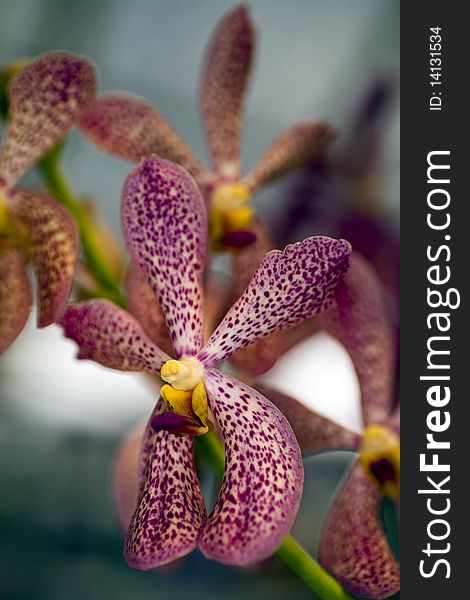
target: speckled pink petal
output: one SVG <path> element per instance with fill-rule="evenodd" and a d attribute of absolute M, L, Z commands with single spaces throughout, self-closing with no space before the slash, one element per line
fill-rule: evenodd
<path fill-rule="evenodd" d="M 67 308 L 60 321 L 66 336 L 76 342 L 79 347 L 78 359 L 90 359 L 107 367 L 123 371 L 144 371 L 153 374 L 158 373 L 164 363 L 170 358 L 146 336 L 138 322 L 128 313 L 106 300 L 92 300 L 71 305 Z"/>
<path fill-rule="evenodd" d="M 194 355 L 201 348 L 203 341 L 203 277 L 207 240 L 207 216 L 204 202 L 194 180 L 182 167 L 153 156 L 143 161 L 128 177 L 123 187 L 121 221 L 128 248 L 134 261 L 145 275 L 160 303 L 175 351 L 176 358 L 187 355 Z"/>
<path fill-rule="evenodd" d="M 196 178 L 207 175 L 207 170 L 201 162 L 178 135 L 173 130 L 165 119 L 148 100 L 129 94 L 109 93 L 95 100 L 80 122 L 80 127 L 87 137 L 103 150 L 129 161 L 137 162 L 151 154 L 155 154 L 183 166 Z"/>
<path fill-rule="evenodd" d="M 397 592 L 400 587 L 399 566 L 390 549 L 380 518 L 380 494 L 378 488 L 367 476 L 360 465 L 356 464 L 337 496 L 324 524 L 320 548 L 320 558 L 322 563 L 350 593 L 377 599 L 385 598 Z"/>
<path fill-rule="evenodd" d="M 32 295 L 27 275 L 25 271 L 24 258 L 21 252 L 16 249 L 2 250 L 0 249 L 0 357 L 21 332 L 28 318 L 30 312 L 32 301 Z"/>
<path fill-rule="evenodd" d="M 188 435 L 180 437 L 164 431 L 155 432 L 149 424 L 146 430 L 142 450 L 140 470 L 140 490 L 138 507 L 131 521 L 126 540 L 124 553 L 126 560 L 131 567 L 146 570 L 168 563 L 188 553 L 196 547 L 206 519 L 206 509 L 194 466 L 193 445 L 193 436 Z M 150 420 L 163 411 L 161 399 Z"/>
<path fill-rule="evenodd" d="M 9 120 L 6 139 L 0 157 L 0 180 L 3 179 L 6 186 L 10 188 L 31 168 L 33 164 L 57 143 L 77 121 L 90 104 L 95 94 L 96 86 L 96 75 L 93 67 L 85 58 L 66 52 L 50 52 L 40 56 L 28 64 L 9 82 L 9 99 L 10 103 Z"/>
<path fill-rule="evenodd" d="M 255 377 L 265 373 L 273 367 L 279 357 L 297 343 L 314 334 L 318 329 L 315 318 L 306 321 L 288 331 L 278 331 L 258 340 L 252 344 L 235 352 L 230 358 L 231 365 L 249 375 Z M 251 245 L 235 253 L 233 259 L 234 263 L 233 268 L 235 278 L 232 302 L 240 296 L 249 283 L 254 273 L 267 252 L 273 249 L 274 245 L 265 227 L 258 219 L 254 219 L 252 228 L 256 235 L 256 241 Z"/>
<path fill-rule="evenodd" d="M 216 29 L 210 41 L 201 80 L 200 97 L 201 110 L 213 165 L 220 177 L 233 179 L 238 177 L 240 168 L 239 153 L 239 141 L 241 114 L 250 75 L 255 43 L 255 32 L 247 8 L 243 6 L 238 6 L 228 13 L 222 20 Z"/>
<path fill-rule="evenodd" d="M 384 421 L 387 417 L 393 397 L 393 381 L 395 352 L 394 347 L 394 338 L 382 285 L 370 264 L 356 252 L 352 259 L 351 269 L 345 278 L 340 282 L 335 291 L 338 309 L 322 315 L 326 328 L 343 343 L 351 355 L 358 377 L 360 386 L 363 417 L 366 424 Z"/>
<path fill-rule="evenodd" d="M 136 509 L 139 492 L 138 485 L 138 479 L 141 449 L 144 434 L 146 430 L 146 425 L 139 425 L 136 429 L 131 432 L 124 440 L 117 450 L 114 461 L 112 476 L 112 484 L 115 509 L 121 526 L 124 531 L 127 531 L 132 517 Z"/>
<path fill-rule="evenodd" d="M 174 351 L 171 340 L 166 325 L 164 316 L 157 298 L 144 275 L 137 266 L 131 263 L 127 271 L 125 281 L 128 305 L 128 311 L 139 321 L 148 337 L 160 347 L 165 352 L 172 356 Z"/>
<path fill-rule="evenodd" d="M 303 465 L 299 447 L 289 423 L 274 405 L 252 388 L 219 371 L 207 371 L 205 377 L 205 383 L 211 409 L 223 436 L 226 455 L 225 473 L 217 501 L 209 517 L 200 542 L 200 548 L 206 557 L 228 564 L 245 565 L 261 561 L 273 554 L 289 531 L 297 513 L 303 489 Z"/>
<path fill-rule="evenodd" d="M 261 263 L 244 293 L 229 311 L 198 356 L 204 366 L 208 368 L 224 360 L 236 351 L 273 332 L 293 327 L 308 318 L 330 307 L 333 302 L 333 291 L 339 280 L 348 269 L 351 249 L 348 242 L 320 236 L 308 238 L 301 242 L 287 246 L 283 252 L 276 250 L 268 253 Z"/>
<path fill-rule="evenodd" d="M 260 263 L 264 259 L 265 255 L 275 247 L 266 228 L 256 217 L 250 227 L 256 236 L 255 242 L 233 254 L 233 269 L 234 281 L 232 302 L 236 301 L 242 294 L 250 282 Z M 281 353 L 282 332 L 275 332 L 236 352 L 231 357 L 231 363 L 234 367 L 254 376 L 264 373 L 272 367 Z"/>
<path fill-rule="evenodd" d="M 310 410 L 293 398 L 263 384 L 256 384 L 255 388 L 264 396 L 270 400 L 284 415 L 288 420 L 293 429 L 304 455 L 331 450 L 357 450 L 360 444 L 361 436 Z"/>
<path fill-rule="evenodd" d="M 305 122 L 297 125 L 283 132 L 274 140 L 260 160 L 243 181 L 253 190 L 261 187 L 279 178 L 304 165 L 322 151 L 332 136 L 331 128 L 324 123 L 314 122 Z"/>
<path fill-rule="evenodd" d="M 63 309 L 71 291 L 73 280 L 75 264 L 79 253 L 79 239 L 76 225 L 74 220 L 68 211 L 56 201 L 46 196 L 25 190 L 16 190 L 10 201 L 11 210 L 24 226 L 30 246 L 38 284 L 39 309 L 38 316 L 38 327 L 44 327 L 56 321 Z"/>

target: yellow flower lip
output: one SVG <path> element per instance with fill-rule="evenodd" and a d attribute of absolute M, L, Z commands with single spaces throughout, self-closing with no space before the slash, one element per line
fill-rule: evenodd
<path fill-rule="evenodd" d="M 379 486 L 383 494 L 395 497 L 399 496 L 400 486 L 400 444 L 399 437 L 391 430 L 385 426 L 377 424 L 370 424 L 364 431 L 361 445 L 359 451 L 359 460 L 371 480 Z"/>
<path fill-rule="evenodd" d="M 179 360 L 169 360 L 162 366 L 161 377 L 168 383 L 161 388 L 160 392 L 167 411 L 176 413 L 189 418 L 193 423 L 192 432 L 197 435 L 203 435 L 212 429 L 212 423 L 208 420 L 209 413 L 207 396 L 203 380 L 203 367 L 195 357 L 186 357 Z"/>
<path fill-rule="evenodd" d="M 250 228 L 254 215 L 254 211 L 250 204 L 251 192 L 248 186 L 241 182 L 220 182 L 215 186 L 211 196 L 210 211 L 209 219 L 211 236 L 213 240 L 221 240 L 227 232 L 238 231 L 246 231 Z"/>
<path fill-rule="evenodd" d="M 6 197 L 5 193 L 0 183 L 0 234 L 8 232 L 9 220 L 9 214 Z"/>
<path fill-rule="evenodd" d="M 179 360 L 169 360 L 162 366 L 160 374 L 162 379 L 171 385 L 175 390 L 190 391 L 194 389 L 202 378 L 203 376 L 203 368 L 199 361 L 194 357 L 185 357 Z"/>
<path fill-rule="evenodd" d="M 240 208 L 248 203 L 251 197 L 251 193 L 250 190 L 246 184 L 239 182 L 221 182 L 215 185 L 211 198 L 211 207 L 216 210 L 227 211 L 235 210 Z"/>

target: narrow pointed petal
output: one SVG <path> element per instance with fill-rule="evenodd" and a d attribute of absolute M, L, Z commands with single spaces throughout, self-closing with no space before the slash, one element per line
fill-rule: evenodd
<path fill-rule="evenodd" d="M 169 124 L 150 102 L 140 97 L 129 94 L 110 93 L 95 100 L 80 122 L 80 127 L 84 134 L 100 148 L 125 160 L 136 162 L 153 154 L 181 165 L 185 168 L 197 179 L 207 174 L 206 168 L 185 143 L 174 131 Z"/>
<path fill-rule="evenodd" d="M 145 570 L 163 565 L 189 553 L 197 546 L 201 531 L 206 521 L 206 509 L 194 466 L 193 436 L 188 435 L 180 437 L 163 430 L 156 432 L 148 423 L 142 448 L 140 471 L 140 487 L 138 507 L 133 516 L 127 535 L 124 553 L 126 560 L 130 566 L 138 569 Z M 150 422 L 163 411 L 161 399 L 152 416 Z"/>
<path fill-rule="evenodd" d="M 367 476 L 360 465 L 356 464 L 337 496 L 324 524 L 320 549 L 320 559 L 323 564 L 348 591 L 356 595 L 379 599 L 385 598 L 397 592 L 400 588 L 399 566 L 390 549 L 380 518 L 380 494 L 378 488 Z"/>
<path fill-rule="evenodd" d="M 298 342 L 314 334 L 319 328 L 316 319 L 309 319 L 287 332 L 278 331 L 258 340 L 245 348 L 241 348 L 230 357 L 231 365 L 249 375 L 255 377 L 263 374 L 273 367 L 279 357 Z M 265 227 L 259 220 L 255 218 L 252 229 L 256 236 L 256 241 L 251 245 L 235 253 L 233 258 L 234 282 L 232 294 L 232 303 L 240 297 L 250 282 L 253 275 L 266 254 L 275 247 L 268 232 Z"/>
<path fill-rule="evenodd" d="M 143 439 L 146 429 L 146 425 L 141 425 L 127 436 L 117 451 L 113 467 L 112 480 L 113 495 L 115 508 L 122 530 L 127 531 L 132 517 L 136 509 L 139 494 L 138 479 L 141 449 Z"/>
<path fill-rule="evenodd" d="M 138 322 L 128 313 L 106 300 L 92 300 L 71 305 L 66 310 L 60 321 L 66 336 L 76 342 L 79 347 L 78 359 L 91 359 L 106 367 L 124 371 L 144 371 L 153 374 L 158 373 L 165 362 L 170 358 L 146 336 Z"/>
<path fill-rule="evenodd" d="M 303 465 L 299 447 L 289 423 L 276 407 L 255 390 L 219 371 L 209 371 L 204 378 L 211 409 L 222 433 L 226 454 L 225 472 L 217 502 L 209 517 L 200 542 L 200 547 L 205 556 L 226 564 L 245 565 L 261 561 L 273 554 L 289 531 L 297 514 L 303 487 Z"/>
<path fill-rule="evenodd" d="M 198 356 L 206 368 L 210 367 L 224 360 L 238 350 L 273 332 L 291 328 L 318 313 L 332 306 L 334 289 L 340 279 L 348 269 L 351 249 L 348 242 L 320 236 L 308 238 L 301 242 L 287 246 L 283 252 L 276 250 L 269 252 L 260 264 L 249 285 L 238 301 L 234 304 Z"/>
<path fill-rule="evenodd" d="M 326 328 L 341 341 L 349 352 L 356 370 L 360 386 L 363 417 L 365 424 L 383 421 L 388 415 L 394 392 L 393 385 L 394 361 L 395 357 L 394 338 L 382 285 L 370 264 L 359 255 L 354 253 L 350 271 L 337 287 L 335 293 L 338 309 L 322 315 Z"/>
<path fill-rule="evenodd" d="M 123 229 L 129 251 L 134 261 L 145 275 L 160 303 L 175 351 L 176 358 L 187 355 L 194 355 L 201 348 L 203 341 L 203 275 L 205 262 L 207 238 L 207 216 L 204 202 L 194 180 L 183 168 L 153 156 L 144 161 L 128 177 L 123 188 L 121 217 Z"/>
<path fill-rule="evenodd" d="M 93 67 L 85 58 L 66 52 L 50 52 L 40 56 L 28 64 L 10 81 L 9 88 L 10 111 L 6 139 L 0 157 L 0 178 L 8 188 L 12 187 L 34 164 L 40 158 L 57 143 L 78 120 L 92 101 L 96 91 L 96 75 Z"/>
<path fill-rule="evenodd" d="M 329 126 L 323 123 L 313 122 L 305 122 L 297 125 L 281 133 L 268 148 L 263 156 L 254 168 L 243 181 L 253 190 L 262 187 L 306 164 L 321 152 L 332 137 L 332 132 Z"/>
<path fill-rule="evenodd" d="M 29 282 L 25 269 L 24 258 L 21 252 L 15 249 L 11 249 L 0 252 L 0 357 L 21 332 L 28 318 L 30 312 L 32 301 L 32 296 Z"/>
<path fill-rule="evenodd" d="M 201 111 L 213 165 L 220 177 L 231 179 L 237 178 L 240 170 L 239 145 L 241 114 L 249 81 L 255 45 L 255 32 L 247 9 L 244 5 L 235 8 L 225 16 L 216 29 L 209 44 L 201 80 L 200 97 Z"/>
<path fill-rule="evenodd" d="M 63 309 L 69 297 L 72 288 L 75 264 L 79 253 L 79 242 L 77 228 L 74 220 L 68 211 L 56 201 L 46 196 L 24 190 L 17 190 L 10 202 L 11 210 L 23 225 L 30 246 L 38 284 L 39 309 L 38 318 L 38 327 L 44 327 L 56 321 Z"/>
<path fill-rule="evenodd" d="M 273 249 L 274 245 L 266 228 L 259 220 L 255 218 L 251 228 L 256 237 L 255 242 L 235 253 L 233 257 L 234 285 L 233 302 L 239 298 L 249 284 L 260 263 L 268 252 Z M 281 353 L 281 346 L 282 332 L 276 332 L 257 341 L 246 348 L 239 349 L 231 358 L 231 364 L 249 374 L 255 376 L 264 373 L 272 367 Z"/>
<path fill-rule="evenodd" d="M 322 416 L 307 408 L 301 403 L 289 396 L 262 384 L 256 384 L 255 388 L 264 396 L 270 400 L 284 415 L 288 420 L 293 429 L 302 451 L 303 455 L 331 450 L 357 450 L 360 444 L 360 436 L 325 417 Z"/>
<path fill-rule="evenodd" d="M 131 264 L 127 271 L 125 283 L 127 292 L 128 309 L 131 314 L 139 321 L 148 337 L 165 352 L 171 356 L 174 352 L 171 340 L 166 325 L 164 316 L 157 298 L 144 275 L 137 266 Z"/>

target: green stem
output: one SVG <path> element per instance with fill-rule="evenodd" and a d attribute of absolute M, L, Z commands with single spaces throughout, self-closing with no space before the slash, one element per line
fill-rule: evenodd
<path fill-rule="evenodd" d="M 71 190 L 62 172 L 58 158 L 59 153 L 52 151 L 37 164 L 51 194 L 69 210 L 74 217 L 78 226 L 85 263 L 90 272 L 101 287 L 104 296 L 121 306 L 125 306 L 125 299 L 120 290 L 119 283 L 110 268 L 101 248 L 93 220 L 87 207 L 77 199 Z"/>
<path fill-rule="evenodd" d="M 334 578 L 300 545 L 292 535 L 287 535 L 275 554 L 323 600 L 353 600 L 352 596 L 348 594 Z M 222 443 L 214 432 L 196 438 L 196 445 L 200 453 L 219 478 L 223 478 L 225 459 Z"/>

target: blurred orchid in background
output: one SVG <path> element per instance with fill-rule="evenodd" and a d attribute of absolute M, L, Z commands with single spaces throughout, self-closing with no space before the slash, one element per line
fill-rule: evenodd
<path fill-rule="evenodd" d="M 349 352 L 356 370 L 361 390 L 362 412 L 365 428 L 361 436 L 308 409 L 295 399 L 262 384 L 255 384 L 256 389 L 266 396 L 285 414 L 292 426 L 304 454 L 342 449 L 358 451 L 358 461 L 341 486 L 324 524 L 320 549 L 320 560 L 351 593 L 371 598 L 386 598 L 399 590 L 399 566 L 391 551 L 380 517 L 381 498 L 386 495 L 396 499 L 399 495 L 400 477 L 399 407 L 394 407 L 395 390 L 394 367 L 395 351 L 389 312 L 385 299 L 384 289 L 373 269 L 360 255 L 353 254 L 351 269 L 334 291 L 337 308 L 322 314 L 320 318 L 327 330 L 340 340 Z"/>
<path fill-rule="evenodd" d="M 208 170 L 149 102 L 135 96 L 112 93 L 98 98 L 81 121 L 81 129 L 92 141 L 105 150 L 124 159 L 136 162 L 152 153 L 184 166 L 196 180 L 209 207 L 210 236 L 216 248 L 240 248 L 256 240 L 256 230 L 253 226 L 254 211 L 250 203 L 251 195 L 257 190 L 306 163 L 323 150 L 331 135 L 331 129 L 326 124 L 313 121 L 299 124 L 283 132 L 274 141 L 254 168 L 245 177 L 240 174 L 239 142 L 241 126 L 241 116 L 252 67 L 256 36 L 247 8 L 239 5 L 225 16 L 216 29 L 209 44 L 200 84 L 200 102 L 202 117 L 214 170 Z"/>
<path fill-rule="evenodd" d="M 32 261 L 37 275 L 39 303 L 38 326 L 43 327 L 55 321 L 63 308 L 71 291 L 75 262 L 78 255 L 78 235 L 74 220 L 68 212 L 53 199 L 40 193 L 15 187 L 23 175 L 62 138 L 77 121 L 93 100 L 96 84 L 94 69 L 87 60 L 62 51 L 43 55 L 25 66 L 18 74 L 10 79 L 8 88 L 9 110 L 6 136 L 0 154 L 0 354 L 5 351 L 21 331 L 29 315 L 32 301 L 30 287 L 25 267 L 28 262 Z"/>
<path fill-rule="evenodd" d="M 207 236 L 207 220 L 205 204 L 193 180 L 182 168 L 151 156 L 129 175 L 123 190 L 122 205 L 122 223 L 129 251 L 158 298 L 170 335 L 176 360 L 172 359 L 149 339 L 131 315 L 105 301 L 92 301 L 69 307 L 61 321 L 67 336 L 75 340 L 80 347 L 79 358 L 88 358 L 112 368 L 160 374 L 167 383 L 161 390 L 162 401 L 158 403 L 145 432 L 140 463 L 139 500 L 127 534 L 125 556 L 131 566 L 146 569 L 166 563 L 186 554 L 198 545 L 207 557 L 227 563 L 243 565 L 262 560 L 274 552 L 288 532 L 296 515 L 302 491 L 303 469 L 297 442 L 285 418 L 271 403 L 253 389 L 214 368 L 237 350 L 274 331 L 290 328 L 307 318 L 332 306 L 334 288 L 348 268 L 350 248 L 347 242 L 323 237 L 309 238 L 280 252 L 270 252 L 260 264 L 250 284 L 203 346 L 204 303 L 202 286 Z M 206 433 L 213 424 L 220 430 L 226 449 L 225 475 L 215 507 L 207 517 L 193 462 L 193 436 Z"/>

